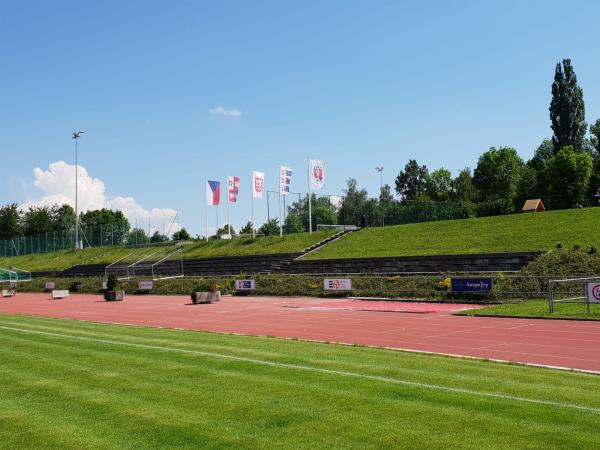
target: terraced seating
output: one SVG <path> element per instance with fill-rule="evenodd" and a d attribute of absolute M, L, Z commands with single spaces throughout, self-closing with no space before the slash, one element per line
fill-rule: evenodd
<path fill-rule="evenodd" d="M 276 270 L 282 270 L 291 264 L 293 260 L 303 253 L 286 253 L 280 254 L 248 256 L 221 257 L 183 260 L 183 271 L 186 276 L 213 276 L 236 275 L 243 273 L 250 275 L 258 273 L 269 273 Z M 106 266 L 102 264 L 75 265 L 61 272 L 55 273 L 56 277 L 79 277 L 104 276 Z M 180 261 L 166 261 L 154 268 L 155 274 L 165 276 L 179 273 Z M 142 276 L 148 276 L 152 274 L 152 267 L 153 261 L 145 261 L 135 266 L 135 275 Z M 128 264 L 117 264 L 110 268 L 116 273 L 125 273 Z"/>
<path fill-rule="evenodd" d="M 404 274 L 427 273 L 462 272 L 508 272 L 517 271 L 542 252 L 519 252 L 517 253 L 507 253 L 456 255 L 422 256 L 343 259 L 315 260 L 306 260 L 302 259 L 296 260 L 290 265 L 278 271 L 282 273 L 303 274 L 344 274 L 361 273 Z"/>

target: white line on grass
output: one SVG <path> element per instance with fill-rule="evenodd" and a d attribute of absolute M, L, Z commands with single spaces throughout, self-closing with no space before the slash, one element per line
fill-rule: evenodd
<path fill-rule="evenodd" d="M 547 400 L 543 400 L 517 396 L 479 391 L 471 389 L 445 386 L 411 381 L 394 378 L 316 367 L 263 360 L 226 354 L 144 344 L 88 337 L 6 326 L 0 325 L 0 329 L 17 332 L 90 342 L 112 345 L 123 346 L 195 355 L 243 362 L 267 366 L 313 372 L 374 381 L 411 387 L 432 390 L 504 400 L 564 408 L 600 414 L 600 408 Z"/>

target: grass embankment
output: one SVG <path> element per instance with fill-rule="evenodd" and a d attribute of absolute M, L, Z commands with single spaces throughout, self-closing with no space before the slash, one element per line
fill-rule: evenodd
<path fill-rule="evenodd" d="M 529 214 L 525 214 L 433 222 L 365 229 L 351 234 L 310 255 L 309 259 L 322 259 L 398 256 L 489 253 L 498 252 L 548 250 L 560 243 L 565 247 L 576 245 L 587 248 L 591 246 L 600 247 L 600 208 L 588 208 Z"/>
<path fill-rule="evenodd" d="M 367 348 L 171 330 L 129 327 L 3 315 L 0 319 L 2 373 L 0 387 L 0 439 L 4 448 L 366 448 L 596 448 L 600 445 L 598 376 L 512 365 Z"/>
<path fill-rule="evenodd" d="M 134 261 L 155 252 L 159 254 L 155 259 L 159 259 L 175 249 L 174 246 L 136 248 L 128 247 L 103 247 L 87 248 L 79 251 L 71 250 L 48 253 L 42 253 L 23 256 L 0 258 L 0 268 L 16 267 L 31 271 L 47 271 L 62 270 L 78 264 L 109 264 L 132 253 L 130 260 Z M 302 233 L 287 235 L 281 238 L 277 236 L 228 240 L 211 240 L 207 242 L 202 242 L 183 244 L 183 258 L 197 258 L 226 256 L 255 255 L 275 253 L 288 253 L 299 252 L 336 232 L 334 231 L 321 231 L 310 234 Z"/>
<path fill-rule="evenodd" d="M 587 311 L 587 307 L 586 303 L 574 304 L 559 303 L 555 304 L 555 311 L 551 314 L 549 311 L 549 301 L 547 300 L 537 300 L 525 301 L 515 304 L 506 304 L 487 307 L 475 310 L 471 310 L 461 311 L 455 314 L 461 315 L 478 316 L 502 316 L 532 318 L 550 318 L 573 319 L 587 319 L 600 320 L 600 305 L 590 305 L 590 315 Z"/>

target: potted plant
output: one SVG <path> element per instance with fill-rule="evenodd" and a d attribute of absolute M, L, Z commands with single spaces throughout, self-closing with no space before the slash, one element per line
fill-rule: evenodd
<path fill-rule="evenodd" d="M 120 283 L 115 273 L 108 276 L 106 287 L 107 285 L 107 289 L 105 290 L 104 297 L 106 301 L 120 301 L 124 300 L 125 292 L 120 289 Z"/>
<path fill-rule="evenodd" d="M 196 285 L 191 294 L 191 299 L 194 304 L 203 303 L 210 303 L 220 301 L 220 291 L 218 291 L 218 285 L 213 281 L 207 286 L 204 284 L 200 284 Z"/>
<path fill-rule="evenodd" d="M 212 281 L 209 287 L 209 294 L 210 292 L 209 298 L 209 302 L 216 302 L 220 301 L 221 294 L 217 287 L 219 287 L 216 281 Z"/>

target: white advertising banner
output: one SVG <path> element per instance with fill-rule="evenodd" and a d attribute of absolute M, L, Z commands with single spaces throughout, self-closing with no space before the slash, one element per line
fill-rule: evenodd
<path fill-rule="evenodd" d="M 252 192 L 253 198 L 263 198 L 264 187 L 264 183 L 265 177 L 263 172 L 253 171 L 252 174 Z"/>
<path fill-rule="evenodd" d="M 255 280 L 251 279 L 248 279 L 244 280 L 236 280 L 235 283 L 235 289 L 238 291 L 245 291 L 254 290 L 255 288 Z"/>
<path fill-rule="evenodd" d="M 588 302 L 591 303 L 600 303 L 600 283 L 588 283 L 587 286 Z"/>
<path fill-rule="evenodd" d="M 154 285 L 153 281 L 139 281 L 138 286 L 138 290 L 148 290 L 148 291 L 153 289 Z"/>
<path fill-rule="evenodd" d="M 325 184 L 325 175 L 324 162 L 320 160 L 310 160 L 309 166 L 310 190 L 318 190 L 323 188 Z"/>
<path fill-rule="evenodd" d="M 292 173 L 292 169 L 288 167 L 284 166 L 280 166 L 280 194 L 285 195 L 290 194 L 290 189 Z"/>
<path fill-rule="evenodd" d="M 352 280 L 344 278 L 333 278 L 331 279 L 324 279 L 324 290 L 329 291 L 352 291 Z"/>

